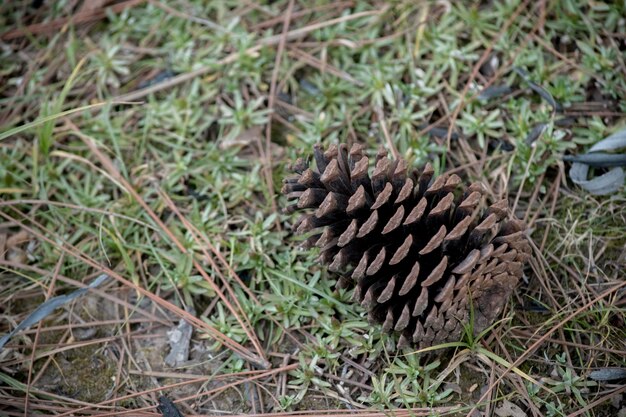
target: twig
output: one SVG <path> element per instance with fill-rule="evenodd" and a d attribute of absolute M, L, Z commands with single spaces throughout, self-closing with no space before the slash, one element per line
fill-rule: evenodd
<path fill-rule="evenodd" d="M 142 206 L 145 211 L 177 247 L 183 253 L 189 253 L 186 248 L 148 205 L 132 186 L 119 172 L 115 167 L 110 159 L 97 148 L 93 139 L 81 133 L 79 129 L 68 120 L 65 122 L 74 128 L 74 132 L 88 147 L 92 153 L 96 156 L 110 176 L 122 185 L 123 189 L 127 192 Z M 263 355 L 263 351 L 257 338 L 243 322 L 241 318 L 232 308 L 217 286 L 213 283 L 214 289 L 230 308 L 254 344 L 259 356 L 253 354 L 231 339 L 214 329 L 222 340 L 228 340 L 230 344 L 238 350 L 243 348 L 240 352 L 252 362 L 264 368 L 268 368 L 269 364 Z M 212 283 L 210 278 L 196 260 L 193 260 L 194 265 L 200 274 L 204 277 L 207 282 Z M 197 321 L 200 321 L 181 309 L 182 315 L 185 319 L 192 317 Z"/>
<path fill-rule="evenodd" d="M 469 78 L 465 85 L 465 86 L 459 97 L 459 102 L 450 119 L 446 141 L 446 145 L 447 149 L 450 149 L 450 143 L 454 125 L 467 100 L 467 94 L 472 83 L 478 74 L 480 69 L 484 62 L 488 59 L 489 55 L 493 49 L 496 42 L 506 33 L 508 29 L 515 21 L 521 12 L 526 9 L 526 8 L 530 0 L 524 0 L 517 8 L 509 18 L 503 27 L 499 30 L 497 35 L 484 52 L 478 61 L 474 66 Z"/>
<path fill-rule="evenodd" d="M 144 97 L 150 94 L 165 90 L 198 77 L 214 71 L 215 67 L 224 66 L 234 62 L 242 55 L 249 55 L 259 51 L 262 47 L 274 45 L 278 44 L 282 38 L 282 35 L 274 35 L 261 40 L 258 44 L 249 48 L 243 52 L 234 52 L 212 65 L 203 67 L 188 73 L 178 75 L 163 82 L 129 93 L 118 96 L 111 101 L 116 101 L 122 99 L 129 101 L 136 100 Z M 361 18 L 371 16 L 376 16 L 382 14 L 387 8 L 374 11 L 367 11 L 345 16 L 319 23 L 307 26 L 288 32 L 285 37 L 285 41 L 291 41 L 303 37 L 316 30 Z"/>
<path fill-rule="evenodd" d="M 593 299 L 577 309 L 551 328 L 542 336 L 538 338 L 536 342 L 526 349 L 498 378 L 495 382 L 497 384 L 513 369 L 517 367 L 525 360 L 542 344 L 548 339 L 550 335 L 560 328 L 579 314 L 613 293 L 615 293 L 626 286 L 626 280 L 606 290 Z M 490 393 L 488 389 L 479 399 L 476 403 L 482 403 Z M 470 416 L 472 411 L 469 412 L 468 416 Z M 477 407 L 473 407 L 474 410 Z"/>
<path fill-rule="evenodd" d="M 345 1 L 341 2 L 334 2 L 330 4 L 313 7 L 295 12 L 292 13 L 292 18 L 295 19 L 300 18 L 307 15 L 328 10 L 330 9 L 335 11 L 340 10 L 347 7 L 351 7 L 354 5 L 354 1 Z M 262 22 L 251 26 L 250 31 L 256 32 L 280 23 L 284 20 L 283 16 L 278 16 Z"/>
<path fill-rule="evenodd" d="M 51 238 L 41 233 L 32 227 L 22 222 L 21 227 L 28 232 L 39 239 L 57 247 L 59 251 L 70 255 L 95 269 L 104 273 L 115 279 L 123 285 L 136 291 L 179 317 L 183 318 L 194 324 L 199 328 L 206 330 L 210 335 L 223 343 L 245 360 L 249 361 L 263 367 L 266 361 L 251 352 L 246 348 L 220 332 L 212 326 L 193 316 L 182 309 L 134 283 L 124 278 L 118 273 L 112 269 L 97 262 L 90 257 L 80 252 L 76 247 L 72 245 L 60 236 L 56 235 Z M 0 211 L 0 216 L 16 224 L 20 224 L 18 220 Z M 35 227 L 46 230 L 44 226 L 32 219 L 29 222 Z M 149 214 L 155 215 L 148 207 Z"/>
<path fill-rule="evenodd" d="M 271 111 L 273 113 L 276 96 L 276 85 L 281 62 L 287 39 L 288 32 L 295 1 L 290 0 L 287 7 L 284 17 L 283 30 L 279 41 L 275 59 L 274 68 L 272 72 L 268 102 L 268 109 L 271 113 L 266 125 L 265 140 L 265 147 L 259 146 L 263 160 L 263 165 L 266 183 L 270 197 L 273 212 L 278 212 L 276 201 L 274 194 L 274 190 L 272 170 L 271 132 L 272 124 Z M 280 229 L 280 224 L 277 220 L 277 225 Z"/>
<path fill-rule="evenodd" d="M 182 214 L 166 193 L 159 190 L 159 194 L 165 201 L 168 206 L 188 229 L 192 234 L 195 241 L 199 244 L 206 259 L 221 278 L 224 286 L 230 295 L 236 305 L 237 309 L 230 303 L 221 290 L 209 276 L 196 259 L 192 259 L 193 265 L 212 288 L 241 325 L 260 356 L 269 364 L 265 358 L 262 347 L 246 314 L 232 288 L 221 272 L 218 266 L 209 255 L 196 235 L 200 233 Z M 247 289 L 246 293 L 258 304 L 259 304 L 255 297 L 247 287 L 241 280 L 237 274 L 233 274 L 242 289 Z M 215 254 L 217 251 L 211 243 L 211 248 Z M 183 253 L 188 253 L 186 249 L 181 245 Z"/>
<path fill-rule="evenodd" d="M 375 109 L 378 119 L 380 125 L 388 147 L 392 153 L 395 160 L 399 159 L 399 153 L 395 145 L 392 140 L 390 135 L 386 124 L 386 120 L 382 109 L 380 106 L 376 106 Z"/>
<path fill-rule="evenodd" d="M 28 34 L 35 35 L 49 33 L 53 32 L 71 23 L 78 24 L 82 24 L 100 20 L 106 18 L 106 10 L 102 9 L 94 10 L 87 10 L 79 12 L 72 16 L 53 20 L 49 22 L 38 23 L 30 25 L 24 28 L 10 30 L 0 35 L 0 39 L 6 41 L 22 37 Z M 114 13 L 118 13 L 127 8 L 137 6 L 146 0 L 129 0 L 122 3 L 117 4 L 107 8 Z"/>
<path fill-rule="evenodd" d="M 301 60 L 307 64 L 316 68 L 321 71 L 323 66 L 326 73 L 327 72 L 353 84 L 358 87 L 362 87 L 363 83 L 353 77 L 348 73 L 339 69 L 334 66 L 327 63 L 324 63 L 320 60 L 312 55 L 294 47 L 289 47 L 288 55 Z"/>
<path fill-rule="evenodd" d="M 228 32 L 225 28 L 207 19 L 202 18 L 190 15 L 186 13 L 181 12 L 166 5 L 159 1 L 153 0 L 148 0 L 149 3 L 161 9 L 167 13 L 180 18 L 184 19 L 206 26 L 211 29 L 217 31 L 222 32 Z"/>

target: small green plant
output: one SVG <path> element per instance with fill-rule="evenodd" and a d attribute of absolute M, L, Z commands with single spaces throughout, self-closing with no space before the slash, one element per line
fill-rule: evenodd
<path fill-rule="evenodd" d="M 193 301 L 194 297 L 200 295 L 210 297 L 216 296 L 215 292 L 207 281 L 199 274 L 193 274 L 194 270 L 192 262 L 192 255 L 188 255 L 179 257 L 178 262 L 174 263 L 174 269 L 169 273 L 170 268 L 162 264 L 162 269 L 164 272 L 166 279 L 162 280 L 162 288 L 165 290 L 179 290 L 186 305 L 191 306 L 195 305 Z"/>
<path fill-rule="evenodd" d="M 96 78 L 100 96 L 106 96 L 109 88 L 118 89 L 122 84 L 121 78 L 128 76 L 130 74 L 129 61 L 122 55 L 121 46 L 115 43 L 108 38 L 103 38 L 99 47 L 91 57 L 93 63 L 93 67 L 96 68 Z"/>
<path fill-rule="evenodd" d="M 563 353 L 555 355 L 554 360 L 550 361 L 554 364 L 550 377 L 545 377 L 541 378 L 540 383 L 545 386 L 548 390 L 540 390 L 540 384 L 526 383 L 528 392 L 537 402 L 543 404 L 546 411 L 546 415 L 553 416 L 566 416 L 566 410 L 571 409 L 572 403 L 576 403 L 575 407 L 584 408 L 588 403 L 586 398 L 591 388 L 598 387 L 598 382 L 587 380 L 576 373 L 567 362 L 567 353 Z M 547 399 L 544 397 L 546 392 L 550 393 Z M 565 394 L 561 396 L 558 394 Z"/>
<path fill-rule="evenodd" d="M 224 140 L 228 141 L 233 140 L 246 130 L 254 126 L 263 125 L 267 120 L 269 110 L 262 108 L 264 98 L 260 97 L 250 102 L 246 103 L 238 92 L 233 97 L 234 102 L 232 106 L 224 104 L 220 106 L 220 111 L 222 115 L 219 121 L 220 124 L 228 128 L 227 132 L 224 136 Z"/>
<path fill-rule="evenodd" d="M 224 335 L 238 343 L 242 343 L 246 341 L 247 337 L 244 330 L 242 328 L 237 322 L 236 318 L 229 312 L 225 308 L 220 302 L 216 306 L 216 311 L 211 317 L 201 317 L 205 322 Z M 208 349 L 211 351 L 217 351 L 222 348 L 222 344 L 220 341 L 214 340 L 208 335 L 203 334 L 200 338 L 208 340 Z"/>
<path fill-rule="evenodd" d="M 314 354 L 310 356 L 304 353 L 299 353 L 299 367 L 290 373 L 292 377 L 287 387 L 296 392 L 295 396 L 290 397 L 284 404 L 290 406 L 299 403 L 307 394 L 310 388 L 314 388 L 323 390 L 332 386 L 329 382 L 322 378 L 324 371 L 322 367 L 318 364 L 321 358 Z"/>
<path fill-rule="evenodd" d="M 441 364 L 437 359 L 425 365 L 421 364 L 419 355 L 411 354 L 403 357 L 396 357 L 390 365 L 384 368 L 382 375 L 372 379 L 373 392 L 368 396 L 361 399 L 366 402 L 372 404 L 383 404 L 389 407 L 397 406 L 410 407 L 435 407 L 443 403 L 449 402 L 453 390 L 443 387 L 443 381 L 433 377 L 434 371 L 438 369 Z"/>
<path fill-rule="evenodd" d="M 461 119 L 456 122 L 462 129 L 465 136 L 475 136 L 479 146 L 482 150 L 487 145 L 489 137 L 493 139 L 502 137 L 502 132 L 504 125 L 501 112 L 499 110 L 487 111 L 477 108 L 472 113 L 470 105 L 465 110 L 461 115 Z"/>

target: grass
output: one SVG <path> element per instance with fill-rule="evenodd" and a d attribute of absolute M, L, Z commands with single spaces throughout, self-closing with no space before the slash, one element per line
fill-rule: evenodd
<path fill-rule="evenodd" d="M 625 5 L 573 1 L 536 2 L 513 0 L 490 5 L 449 2 L 258 2 L 181 0 L 171 3 L 152 1 L 93 2 L 46 2 L 37 9 L 28 0 L 0 5 L 0 267 L 1 333 L 9 332 L 45 299 L 70 292 L 103 272 L 111 276 L 107 283 L 13 338 L 0 355 L 0 408 L 2 415 L 154 414 L 159 394 L 174 398 L 185 415 L 302 413 L 383 415 L 393 409 L 394 415 L 505 415 L 512 403 L 528 416 L 609 416 L 625 411 L 623 380 L 595 381 L 589 377 L 593 370 L 626 367 L 625 245 L 626 193 L 597 198 L 572 185 L 560 156 L 579 151 L 626 126 Z M 396 338 L 367 323 L 363 310 L 350 302 L 350 293 L 333 289 L 336 278 L 318 265 L 315 253 L 300 251 L 278 193 L 288 162 L 311 153 L 313 143 L 358 142 L 375 149 L 380 143 L 415 166 L 431 160 L 437 171 L 453 170 L 467 179 L 483 181 L 494 195 L 508 197 L 518 216 L 527 221 L 534 250 L 523 281 L 504 314 L 487 334 L 426 352 L 397 351 Z M 169 349 L 166 334 L 183 317 L 195 328 L 189 363 L 171 369 L 162 362 Z"/>

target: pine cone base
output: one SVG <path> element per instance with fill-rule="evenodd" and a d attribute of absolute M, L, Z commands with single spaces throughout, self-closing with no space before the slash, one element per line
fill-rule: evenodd
<path fill-rule="evenodd" d="M 319 144 L 314 147 L 315 170 L 300 158 L 290 168 L 293 174 L 284 180 L 283 192 L 293 202 L 284 210 L 304 212 L 292 227 L 297 234 L 310 234 L 304 246 L 320 248 L 320 261 L 328 265 L 329 270 L 340 274 L 337 286 L 345 288 L 354 287 L 353 299 L 367 309 L 370 322 L 382 324 L 383 331 L 400 333 L 399 345 L 423 347 L 460 340 L 465 328 L 471 324 L 476 335 L 496 320 L 522 275 L 523 264 L 529 258 L 530 246 L 524 235 L 523 223 L 511 217 L 506 199 L 484 208 L 486 189 L 479 182 L 464 186 L 456 174 L 446 174 L 436 177 L 430 163 L 420 170 L 408 170 L 405 160 L 390 160 L 382 148 L 376 156 L 373 172 L 369 174 L 370 163 L 361 145 L 357 144 L 350 149 L 344 144 L 324 150 Z"/>

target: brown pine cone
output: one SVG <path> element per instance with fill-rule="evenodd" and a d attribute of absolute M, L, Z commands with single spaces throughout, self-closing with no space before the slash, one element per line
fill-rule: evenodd
<path fill-rule="evenodd" d="M 486 190 L 479 182 L 465 186 L 456 174 L 436 176 L 430 163 L 420 171 L 412 170 L 409 174 L 405 160 L 390 160 L 383 148 L 378 152 L 373 173 L 368 175 L 369 161 L 361 145 L 355 144 L 350 150 L 343 144 L 324 151 L 320 144 L 314 147 L 315 169 L 309 168 L 309 163 L 299 158 L 289 169 L 295 174 L 285 179 L 282 192 L 295 201 L 286 208 L 287 213 L 302 209 L 303 214 L 292 228 L 299 234 L 312 232 L 304 246 L 319 246 L 321 262 L 328 264 L 329 271 L 341 273 L 337 286 L 345 288 L 355 286 L 353 298 L 369 311 L 369 321 L 382 323 L 383 330 L 401 332 L 399 346 L 415 345 L 420 348 L 459 340 L 473 310 L 473 330 L 476 335 L 494 322 L 520 279 L 524 262 L 529 258 L 530 246 L 523 233 L 524 227 L 520 220 L 510 218 L 507 200 L 501 200 L 485 209 L 482 205 Z"/>

